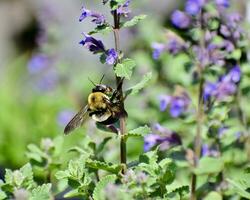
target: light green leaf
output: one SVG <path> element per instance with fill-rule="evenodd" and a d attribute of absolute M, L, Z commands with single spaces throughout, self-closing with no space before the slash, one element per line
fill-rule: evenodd
<path fill-rule="evenodd" d="M 86 164 L 89 168 L 98 169 L 104 170 L 109 172 L 112 173 L 117 174 L 121 171 L 122 167 L 121 165 L 113 164 L 108 163 L 95 160 L 88 159 L 86 162 Z"/>
<path fill-rule="evenodd" d="M 4 193 L 1 189 L 0 192 L 0 200 L 3 200 L 7 198 L 7 195 L 5 193 L 5 191 Z"/>
<path fill-rule="evenodd" d="M 125 27 L 130 27 L 135 25 L 142 20 L 143 20 L 148 16 L 144 15 L 139 15 L 134 17 L 130 20 L 125 22 L 120 26 Z"/>
<path fill-rule="evenodd" d="M 224 163 L 222 159 L 220 158 L 204 157 L 203 156 L 200 160 L 198 167 L 194 170 L 195 174 L 199 175 L 204 174 L 211 174 L 218 173 L 223 170 L 224 166 Z"/>
<path fill-rule="evenodd" d="M 33 189 L 31 193 L 31 197 L 30 200 L 49 200 L 53 199 L 51 197 L 50 191 L 51 187 L 51 184 L 43 184 L 43 185 L 36 187 L 38 188 Z"/>
<path fill-rule="evenodd" d="M 63 179 L 65 179 L 69 177 L 69 174 L 67 170 L 65 171 L 58 171 L 55 175 L 55 176 L 58 180 Z"/>
<path fill-rule="evenodd" d="M 18 170 L 13 172 L 13 177 L 14 183 L 19 189 L 22 184 L 25 178 L 23 174 L 19 171 Z"/>
<path fill-rule="evenodd" d="M 213 191 L 209 193 L 208 194 L 204 199 L 205 200 L 222 200 L 223 199 L 221 194 L 217 192 Z"/>
<path fill-rule="evenodd" d="M 126 79 L 130 79 L 132 74 L 133 69 L 136 65 L 135 61 L 131 59 L 127 59 L 129 58 L 122 60 L 122 63 L 118 63 L 115 67 L 115 74 L 119 77 L 125 77 Z"/>
<path fill-rule="evenodd" d="M 139 91 L 145 87 L 152 78 L 152 72 L 147 73 L 146 75 L 144 75 L 142 80 L 138 83 L 132 87 L 130 88 L 125 92 L 126 96 L 130 95 L 134 95 L 138 93 Z"/>
<path fill-rule="evenodd" d="M 105 187 L 110 183 L 114 183 L 116 179 L 116 176 L 114 175 L 108 175 L 104 177 L 97 183 L 93 193 L 93 199 L 96 200 L 103 200 L 107 199 L 105 197 Z"/>
<path fill-rule="evenodd" d="M 232 185 L 235 191 L 236 192 L 242 197 L 247 198 L 245 199 L 250 199 L 250 193 L 246 191 L 244 187 L 239 183 L 233 180 L 229 179 L 226 180 L 231 184 L 229 185 Z"/>
<path fill-rule="evenodd" d="M 143 137 L 151 132 L 151 129 L 146 125 L 142 127 L 141 127 L 128 131 L 128 132 L 125 136 L 126 140 L 128 137 Z"/>

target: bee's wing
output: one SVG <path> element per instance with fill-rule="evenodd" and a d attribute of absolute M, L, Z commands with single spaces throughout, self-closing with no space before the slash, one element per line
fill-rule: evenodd
<path fill-rule="evenodd" d="M 75 129 L 81 126 L 85 121 L 88 116 L 88 105 L 85 105 L 87 106 L 81 108 L 80 110 L 71 120 L 66 126 L 64 130 L 64 134 L 68 134 Z"/>

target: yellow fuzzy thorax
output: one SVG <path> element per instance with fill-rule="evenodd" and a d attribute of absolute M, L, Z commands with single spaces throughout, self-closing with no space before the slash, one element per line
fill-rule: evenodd
<path fill-rule="evenodd" d="M 102 109 L 106 109 L 107 107 L 106 100 L 109 99 L 108 96 L 101 92 L 93 92 L 95 93 L 91 93 L 88 97 L 88 101 L 89 109 L 93 111 Z"/>

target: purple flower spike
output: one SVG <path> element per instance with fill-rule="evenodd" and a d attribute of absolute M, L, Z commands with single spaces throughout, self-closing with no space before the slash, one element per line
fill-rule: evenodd
<path fill-rule="evenodd" d="M 93 22 L 98 25 L 103 25 L 105 23 L 105 19 L 104 15 L 97 13 L 92 13 L 91 16 L 93 18 L 92 21 Z"/>
<path fill-rule="evenodd" d="M 190 26 L 190 21 L 191 21 L 189 16 L 185 13 L 179 10 L 176 10 L 176 12 L 175 10 L 171 16 L 171 20 L 174 26 L 176 26 L 178 28 L 183 29 L 188 28 L 189 24 Z"/>
<path fill-rule="evenodd" d="M 118 53 L 116 52 L 114 48 L 112 48 L 108 50 L 106 59 L 106 63 L 109 65 L 114 65 L 118 57 Z"/>
<path fill-rule="evenodd" d="M 83 7 L 82 8 L 82 13 L 79 19 L 80 23 L 82 21 L 86 18 L 91 15 L 91 11 L 86 9 Z"/>
<path fill-rule="evenodd" d="M 86 38 L 78 43 L 84 46 L 88 49 L 89 49 L 89 51 L 93 52 L 93 54 L 104 52 L 105 52 L 105 48 L 101 40 L 97 40 L 94 38 L 86 34 L 84 34 L 85 37 Z"/>

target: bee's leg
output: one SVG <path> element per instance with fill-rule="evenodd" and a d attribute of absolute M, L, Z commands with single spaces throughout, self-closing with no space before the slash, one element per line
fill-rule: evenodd
<path fill-rule="evenodd" d="M 118 99 L 116 98 L 121 99 L 122 94 L 120 94 L 120 92 L 124 78 L 122 78 L 119 82 L 117 87 L 115 91 L 113 93 L 110 99 L 111 103 L 114 99 Z"/>

